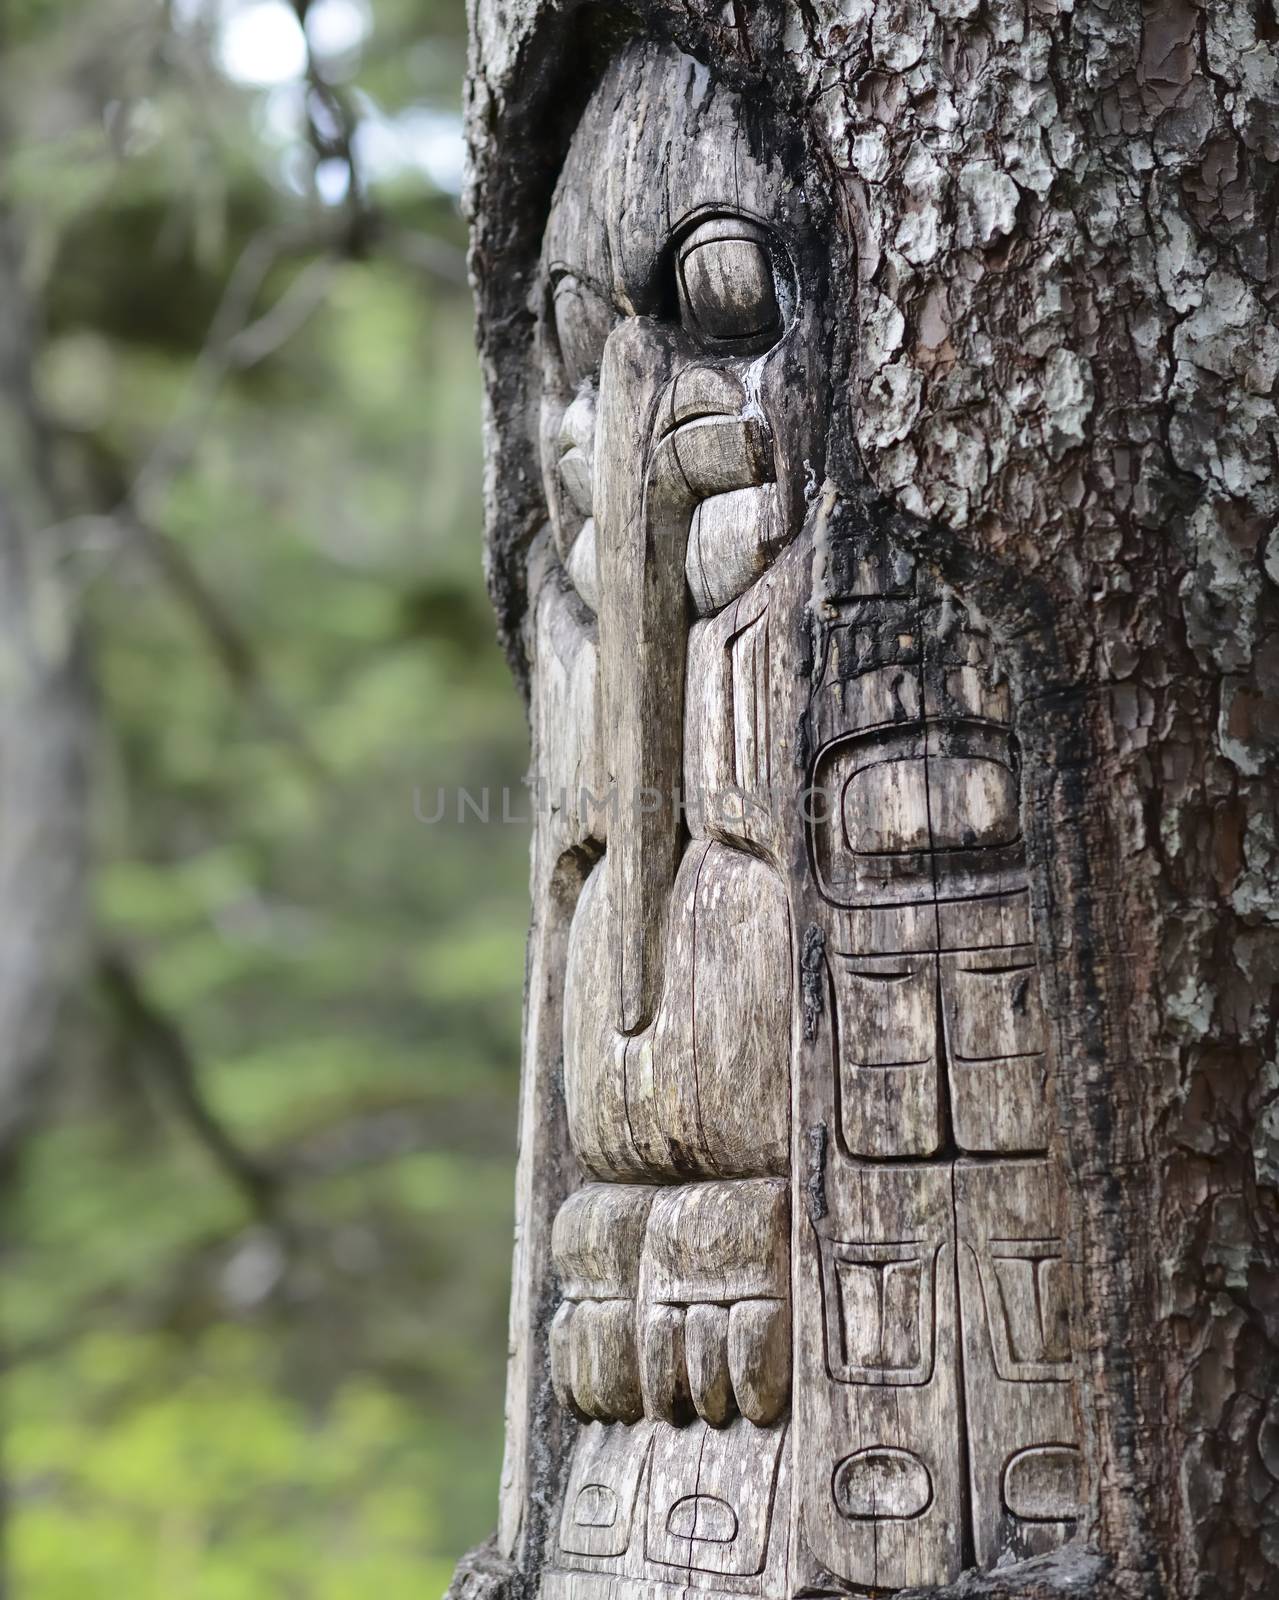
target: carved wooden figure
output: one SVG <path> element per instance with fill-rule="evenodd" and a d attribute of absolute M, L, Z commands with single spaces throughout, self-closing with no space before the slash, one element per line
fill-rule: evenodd
<path fill-rule="evenodd" d="M 637 43 L 618 52 L 583 112 L 557 184 L 544 237 L 536 361 L 547 525 L 529 558 L 537 828 L 518 1249 L 502 1539 L 544 1539 L 543 1593 L 552 1597 L 655 1595 L 660 1585 L 768 1597 L 841 1585 L 892 1591 L 1046 1550 L 1072 1535 L 1080 1490 L 1062 1204 L 1050 1147 L 1049 1060 L 1027 886 L 1015 705 L 982 622 L 870 520 L 854 525 L 824 476 L 831 364 L 808 198 L 786 165 L 787 137 L 673 48 Z M 541 1363 L 575 1432 L 556 1505 L 532 1503 Z M 539 1344 L 536 1300 L 552 1283 L 559 1303 Z M 579 1175 L 570 1193 L 545 1193 L 565 1170 Z"/>
<path fill-rule="evenodd" d="M 1275 0 L 468 0 L 471 261 L 486 400 L 485 551 L 499 631 L 531 711 L 537 796 L 501 1533 L 461 1563 L 451 1600 L 674 1600 L 685 1591 L 803 1600 L 893 1593 L 945 1600 L 1272 1600 L 1279 1587 L 1279 286 L 1275 240 L 1279 44 Z"/>

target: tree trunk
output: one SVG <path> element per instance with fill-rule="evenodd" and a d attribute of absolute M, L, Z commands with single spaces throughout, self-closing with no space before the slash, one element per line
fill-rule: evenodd
<path fill-rule="evenodd" d="M 82 957 L 87 833 L 87 773 L 91 730 L 79 611 L 73 595 L 67 552 L 56 541 L 60 511 L 48 436 L 38 420 L 32 372 L 32 311 L 23 280 L 16 222 L 0 207 L 0 1182 L 6 1177 L 29 1117 L 41 1076 L 51 1061 L 59 1016 Z"/>
<path fill-rule="evenodd" d="M 1279 1058 L 1276 1051 L 1279 699 L 1275 162 L 1279 155 L 1279 23 L 1268 0 L 842 1 L 633 0 L 625 12 L 555 0 L 475 0 L 469 103 L 474 270 L 488 403 L 488 559 L 500 627 L 529 698 L 538 784 L 505 1461 L 499 1535 L 460 1567 L 455 1592 L 655 1600 L 680 1588 L 764 1598 L 846 1592 L 1222 1599 L 1279 1594 Z"/>
<path fill-rule="evenodd" d="M 12 1187 L 24 1134 L 54 1059 L 59 1019 L 74 977 L 82 944 L 87 840 L 87 762 L 91 728 L 77 618 L 52 533 L 59 513 L 52 490 L 47 438 L 36 417 L 32 371 L 32 328 L 13 217 L 0 203 L 0 1204 Z M 0 1596 L 7 1592 L 5 1557 L 9 1500 L 0 1477 Z"/>

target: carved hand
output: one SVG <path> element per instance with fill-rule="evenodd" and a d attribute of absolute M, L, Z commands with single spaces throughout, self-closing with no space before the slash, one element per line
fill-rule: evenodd
<path fill-rule="evenodd" d="M 701 1184 L 659 1192 L 650 1211 L 640 1278 L 640 1376 L 646 1414 L 682 1426 L 695 1414 L 714 1427 L 726 1426 L 738 1413 L 762 1427 L 778 1421 L 788 1407 L 790 1381 L 789 1202 L 788 1181 L 768 1179 Z"/>

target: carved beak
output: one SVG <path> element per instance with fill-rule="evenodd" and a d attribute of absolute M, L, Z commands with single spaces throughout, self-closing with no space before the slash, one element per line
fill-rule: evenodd
<path fill-rule="evenodd" d="M 660 997 L 667 908 L 682 846 L 679 794 L 683 762 L 684 691 L 689 605 L 685 576 L 686 547 L 692 511 L 706 497 L 772 479 L 771 453 L 764 423 L 739 414 L 744 397 L 736 381 L 723 372 L 706 373 L 707 402 L 713 393 L 718 409 L 702 409 L 684 377 L 671 384 L 677 353 L 672 335 L 642 319 L 628 319 L 609 336 L 602 367 L 594 501 L 600 584 L 599 632 L 606 750 L 618 808 L 610 822 L 607 864 L 619 1031 L 636 1034 L 652 1020 Z"/>

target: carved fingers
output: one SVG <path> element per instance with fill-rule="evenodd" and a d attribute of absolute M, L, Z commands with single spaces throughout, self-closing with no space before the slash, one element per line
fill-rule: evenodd
<path fill-rule="evenodd" d="M 552 1231 L 552 1250 L 565 1298 L 553 1321 L 550 1337 L 552 1380 L 557 1397 L 564 1407 L 582 1420 L 635 1422 L 643 1413 L 636 1340 L 636 1295 L 642 1244 L 655 1189 L 637 1185 L 592 1185 L 571 1196 L 558 1213 Z"/>
<path fill-rule="evenodd" d="M 552 1243 L 565 1297 L 550 1330 L 552 1377 L 559 1402 L 581 1420 L 634 1422 L 644 1415 L 682 1427 L 698 1417 L 713 1427 L 726 1427 L 738 1414 L 760 1427 L 773 1424 L 786 1413 L 790 1389 L 789 1210 L 787 1184 L 781 1179 L 701 1184 L 666 1190 L 634 1185 L 592 1185 L 570 1198 L 557 1217 Z"/>
<path fill-rule="evenodd" d="M 698 1416 L 713 1427 L 724 1427 L 739 1414 L 758 1426 L 769 1426 L 785 1413 L 789 1396 L 790 1364 L 790 1312 L 785 1298 L 740 1301 L 729 1307 L 701 1302 L 687 1307 L 658 1303 L 646 1309 L 640 1349 L 640 1371 L 646 1413 L 680 1427 Z"/>
<path fill-rule="evenodd" d="M 703 615 L 720 609 L 756 581 L 787 541 L 787 523 L 775 483 L 774 442 L 770 429 L 752 410 L 744 382 L 731 371 L 718 367 L 696 366 L 682 370 L 669 388 L 658 418 L 659 438 L 649 468 L 650 514 L 676 519 L 687 529 L 684 576 L 696 611 Z"/>
<path fill-rule="evenodd" d="M 641 1276 L 640 1374 L 647 1413 L 680 1426 L 696 1415 L 715 1428 L 727 1425 L 738 1413 L 762 1427 L 778 1420 L 787 1407 L 790 1380 L 789 1209 L 787 1184 L 780 1179 L 703 1184 L 659 1192 L 650 1213 Z"/>
<path fill-rule="evenodd" d="M 788 1298 L 740 1301 L 730 1309 L 728 1335 L 729 1368 L 738 1409 L 747 1420 L 763 1426 L 777 1419 L 784 1412 L 789 1396 L 791 1353 L 790 1303 Z"/>
<path fill-rule="evenodd" d="M 703 615 L 721 609 L 763 574 L 785 541 L 786 527 L 775 483 L 718 493 L 701 501 L 692 515 L 686 559 L 686 579 L 697 611 Z"/>

